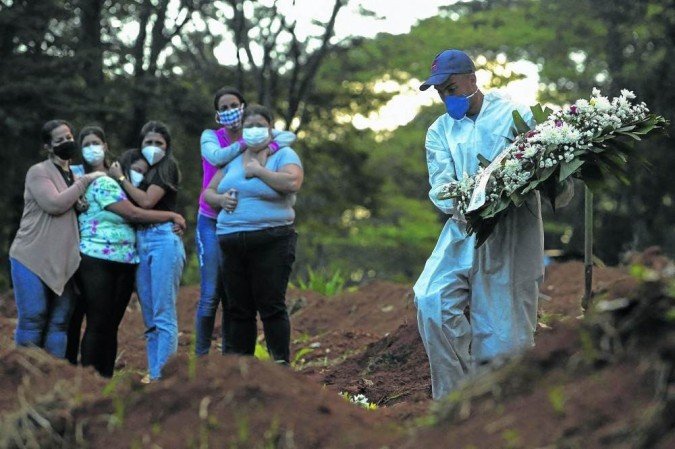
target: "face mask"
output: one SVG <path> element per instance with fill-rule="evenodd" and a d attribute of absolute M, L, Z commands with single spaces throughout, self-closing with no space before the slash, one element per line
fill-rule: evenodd
<path fill-rule="evenodd" d="M 238 129 L 241 125 L 241 121 L 243 113 L 243 106 L 235 109 L 230 109 L 225 111 L 221 111 L 217 112 L 218 116 L 218 122 L 229 129 Z"/>
<path fill-rule="evenodd" d="M 130 177 L 130 181 L 131 183 L 134 187 L 138 187 L 143 180 L 144 178 L 144 174 L 132 169 L 129 173 Z"/>
<path fill-rule="evenodd" d="M 102 145 L 88 145 L 82 149 L 82 157 L 89 165 L 94 166 L 99 164 L 103 161 L 105 156 L 105 152 Z"/>
<path fill-rule="evenodd" d="M 55 155 L 61 159 L 66 160 L 72 159 L 77 153 L 78 148 L 75 142 L 70 140 L 60 143 L 59 145 L 53 146 L 53 151 L 54 155 Z"/>
<path fill-rule="evenodd" d="M 154 146 L 147 146 L 142 149 L 142 154 L 148 163 L 152 166 L 156 164 L 165 157 L 166 152 L 161 148 Z"/>
<path fill-rule="evenodd" d="M 469 96 L 459 95 L 450 95 L 445 97 L 444 100 L 446 107 L 447 112 L 453 119 L 458 120 L 462 119 L 466 114 L 469 109 L 470 105 L 469 99 L 477 93 L 478 89 Z"/>
<path fill-rule="evenodd" d="M 259 146 L 263 143 L 269 139 L 270 133 L 269 128 L 263 127 L 253 127 L 249 128 L 244 128 L 242 134 L 243 139 L 248 147 L 255 147 Z"/>

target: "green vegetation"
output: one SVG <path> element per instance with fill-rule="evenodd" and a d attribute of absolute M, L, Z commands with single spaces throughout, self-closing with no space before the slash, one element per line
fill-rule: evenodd
<path fill-rule="evenodd" d="M 561 415 L 564 414 L 565 409 L 566 397 L 564 389 L 562 386 L 558 386 L 549 389 L 548 394 L 548 398 L 551 405 L 556 413 Z"/>
<path fill-rule="evenodd" d="M 331 274 L 328 270 L 322 269 L 314 271 L 311 267 L 307 267 L 307 280 L 305 281 L 298 276 L 296 288 L 303 290 L 310 290 L 328 296 L 333 296 L 342 292 L 345 282 L 345 281 L 339 269 Z"/>
<path fill-rule="evenodd" d="M 121 2 L 119 6 L 104 9 L 98 1 L 47 0 L 39 2 L 6 2 L 0 8 L 3 31 L 0 48 L 0 118 L 5 166 L 1 180 L 0 257 L 5 260 L 23 209 L 23 181 L 28 167 L 41 159 L 39 129 L 46 120 L 57 117 L 71 120 L 77 128 L 96 121 L 106 129 L 113 154 L 134 146 L 142 122 L 160 118 L 172 128 L 174 153 L 183 169 L 178 208 L 190 223 L 184 239 L 189 257 L 183 281 L 190 284 L 198 282 L 198 268 L 193 245 L 197 202 L 201 186 L 199 139 L 202 129 L 214 127 L 211 94 L 222 85 L 242 86 L 248 101 L 265 103 L 275 111 L 281 126 L 288 126 L 299 134 L 293 147 L 301 156 L 307 175 L 296 206 L 299 237 L 294 278 L 312 284 L 305 266 L 322 276 L 323 288 L 339 270 L 344 285 L 334 278 L 333 292 L 375 277 L 410 282 L 418 276 L 446 219 L 429 201 L 424 144 L 425 129 L 444 111 L 440 102 L 421 109 L 410 123 L 388 132 L 354 128 L 353 117 L 375 113 L 398 92 L 375 89 L 384 81 L 405 84 L 425 76 L 433 56 L 446 45 L 466 49 L 488 75 L 485 88 L 500 87 L 523 77 L 509 63 L 523 60 L 537 65 L 539 78 L 539 100 L 554 107 L 587 95 L 595 85 L 611 96 L 623 88 L 632 90 L 655 111 L 669 119 L 675 116 L 675 91 L 671 88 L 675 55 L 673 7 L 669 1 L 589 0 L 488 0 L 461 2 L 443 7 L 438 15 L 419 22 L 407 34 L 381 34 L 373 38 L 329 39 L 327 51 L 318 54 L 321 39 L 311 38 L 312 45 L 301 43 L 297 60 L 291 57 L 292 35 L 283 29 L 277 42 L 262 42 L 270 35 L 259 30 L 281 22 L 275 10 L 258 2 L 155 2 L 146 15 L 139 2 Z M 623 251 L 659 244 L 671 255 L 675 254 L 675 183 L 669 169 L 675 165 L 673 124 L 669 136 L 640 143 L 636 147 L 653 166 L 649 172 L 629 164 L 630 187 L 610 180 L 596 198 L 596 254 L 601 260 L 614 265 Z M 579 187 L 573 204 L 554 213 L 545 208 L 546 246 L 574 256 L 583 248 L 583 220 L 578 211 L 583 196 Z M 252 38 L 243 40 L 268 52 L 268 66 L 237 66 L 237 60 L 217 60 L 212 50 L 242 32 Z M 206 28 L 192 25 L 191 20 L 218 20 L 226 30 L 213 36 Z M 188 20 L 181 29 L 171 20 L 158 20 L 170 5 L 181 10 L 170 13 Z M 244 20 L 247 30 L 238 30 L 236 16 L 247 10 L 256 11 Z M 120 27 L 149 30 L 136 36 L 119 36 Z M 0 272 L 0 291 L 9 287 L 9 272 Z M 85 16 L 93 11 L 99 15 L 94 20 Z M 83 29 L 81 24 L 101 25 Z"/>

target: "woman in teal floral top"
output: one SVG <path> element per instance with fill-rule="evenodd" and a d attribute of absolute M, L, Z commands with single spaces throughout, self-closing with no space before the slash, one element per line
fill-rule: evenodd
<path fill-rule="evenodd" d="M 143 223 L 147 224 L 172 222 L 183 231 L 186 225 L 184 218 L 175 212 L 142 209 L 132 203 L 117 182 L 108 175 L 98 179 L 89 186 L 85 194 L 85 199 L 89 205 L 88 209 L 79 216 L 81 262 L 77 276 L 82 292 L 80 303 L 86 317 L 86 329 L 83 336 L 80 349 L 82 366 L 93 365 L 102 376 L 112 377 L 117 351 L 117 331 L 132 293 L 136 267 L 139 260 L 137 251 L 135 229 L 128 223 Z M 88 126 L 78 135 L 86 172 L 105 170 L 109 167 L 106 160 L 107 146 L 105 135 L 100 127 Z M 79 334 L 79 323 L 73 323 L 77 332 L 71 332 L 69 337 L 76 338 Z"/>

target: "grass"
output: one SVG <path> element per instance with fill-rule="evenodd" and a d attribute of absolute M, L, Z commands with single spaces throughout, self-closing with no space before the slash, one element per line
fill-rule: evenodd
<path fill-rule="evenodd" d="M 339 269 L 331 273 L 326 269 L 322 269 L 315 271 L 310 267 L 307 267 L 307 280 L 298 277 L 295 284 L 293 286 L 301 290 L 309 290 L 328 296 L 335 296 L 343 291 L 346 280 Z"/>

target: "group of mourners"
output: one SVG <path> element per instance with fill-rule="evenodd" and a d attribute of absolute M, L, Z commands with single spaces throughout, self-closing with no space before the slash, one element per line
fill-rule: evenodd
<path fill-rule="evenodd" d="M 99 127 L 85 127 L 75 142 L 73 127 L 63 121 L 49 121 L 42 130 L 42 140 L 49 159 L 30 168 L 26 179 L 24 216 L 10 253 L 18 316 L 16 344 L 40 346 L 54 354 L 80 363 L 94 366 L 104 375 L 112 375 L 117 348 L 116 333 L 135 284 L 146 328 L 149 380 L 160 379 L 162 367 L 177 347 L 176 295 L 185 256 L 180 236 L 185 229 L 185 220 L 175 212 L 179 175 L 166 125 L 151 121 L 142 128 L 138 148 L 126 152 L 110 166 L 105 136 Z M 430 186 L 429 198 L 447 218 L 443 231 L 414 288 L 419 331 L 430 362 L 432 396 L 438 400 L 457 388 L 462 380 L 482 366 L 530 347 L 534 343 L 539 287 L 543 277 L 543 232 L 539 193 L 530 193 L 524 206 L 509 211 L 484 244 L 477 249 L 475 237 L 466 233 L 466 222 L 451 199 L 439 200 L 437 196 L 445 184 L 479 172 L 479 156 L 492 161 L 506 148 L 514 125 L 513 112 L 517 110 L 530 125 L 534 125 L 531 111 L 497 92 L 483 93 L 477 86 L 474 62 L 464 51 L 452 49 L 440 52 L 433 60 L 429 76 L 419 89 L 435 88 L 447 111 L 430 126 L 425 141 Z M 201 270 L 201 292 L 195 325 L 197 355 L 209 352 L 217 304 L 223 302 L 223 352 L 253 355 L 257 338 L 256 316 L 260 315 L 269 352 L 276 362 L 289 363 L 290 324 L 284 300 L 296 242 L 293 205 L 304 176 L 298 155 L 288 146 L 296 139 L 292 133 L 273 131 L 270 112 L 259 106 L 246 106 L 241 93 L 226 87 L 216 93 L 213 104 L 220 129 L 203 131 L 201 142 L 204 176 L 197 221 L 197 246 Z M 68 163 L 80 150 L 86 173 L 75 178 Z M 573 190 L 570 183 L 556 201 L 558 208 L 570 201 Z M 86 331 L 80 340 L 82 316 L 86 317 Z"/>
<path fill-rule="evenodd" d="M 176 210 L 181 176 L 168 127 L 160 121 L 149 121 L 141 129 L 137 148 L 125 151 L 115 161 L 102 127 L 85 125 L 77 136 L 72 125 L 64 120 L 49 120 L 42 128 L 40 138 L 48 159 L 29 167 L 25 180 L 23 213 L 18 231 L 10 249 L 10 266 L 18 315 L 15 337 L 16 345 L 40 347 L 55 356 L 96 369 L 102 376 L 112 377 L 117 356 L 117 334 L 134 289 L 138 296 L 144 322 L 148 370 L 143 382 L 160 380 L 162 369 L 178 345 L 177 295 L 186 257 L 182 239 L 187 222 Z M 290 356 L 290 324 L 285 305 L 285 294 L 295 255 L 295 196 L 304 181 L 301 160 L 290 146 L 295 140 L 294 133 L 274 131 L 272 112 L 260 105 L 247 105 L 240 91 L 226 86 L 215 93 L 213 105 L 219 129 L 206 129 L 201 136 L 203 179 L 197 221 L 196 242 L 201 278 L 201 291 L 195 320 L 196 354 L 201 355 L 209 353 L 218 305 L 223 304 L 222 353 L 253 355 L 257 339 L 257 314 L 263 323 L 266 344 L 273 360 L 288 365 Z M 81 158 L 82 166 L 70 165 Z"/>

